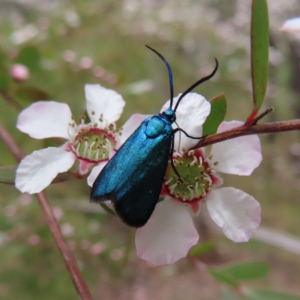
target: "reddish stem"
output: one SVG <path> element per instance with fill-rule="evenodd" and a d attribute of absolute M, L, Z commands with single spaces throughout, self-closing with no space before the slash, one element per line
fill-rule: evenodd
<path fill-rule="evenodd" d="M 39 203 L 42 208 L 47 222 L 55 239 L 57 245 L 62 255 L 65 262 L 67 268 L 71 276 L 74 285 L 79 295 L 82 300 L 91 300 L 93 299 L 80 271 L 74 258 L 66 243 L 62 234 L 58 223 L 55 217 L 51 206 L 44 192 L 39 192 L 37 196 Z"/>
<path fill-rule="evenodd" d="M 79 295 L 82 300 L 91 300 L 93 299 L 87 286 L 80 271 L 74 258 L 66 243 L 62 234 L 58 223 L 55 217 L 51 206 L 44 192 L 41 192 L 36 195 L 39 203 L 43 211 L 48 225 L 54 237 L 56 243 L 62 255 L 75 287 Z M 2 124 L 0 122 L 0 136 L 4 142 L 8 147 L 11 151 L 16 160 L 19 161 L 25 156 L 25 154 L 14 139 Z"/>
<path fill-rule="evenodd" d="M 220 142 L 231 139 L 241 136 L 257 134 L 273 133 L 278 132 L 291 131 L 296 130 L 300 130 L 300 120 L 295 120 L 291 121 L 276 122 L 264 124 L 257 124 L 249 126 L 247 124 L 243 124 L 243 125 L 226 131 L 210 135 L 200 140 L 197 145 L 192 148 L 193 149 L 201 148 L 202 147 Z"/>
<path fill-rule="evenodd" d="M 0 136 L 9 149 L 16 160 L 19 161 L 26 155 L 23 151 L 18 145 L 14 139 L 2 124 L 0 122 Z"/>
<path fill-rule="evenodd" d="M 248 124 L 249 123 L 255 118 L 258 112 L 258 109 L 254 108 L 253 110 L 247 119 L 246 123 Z"/>

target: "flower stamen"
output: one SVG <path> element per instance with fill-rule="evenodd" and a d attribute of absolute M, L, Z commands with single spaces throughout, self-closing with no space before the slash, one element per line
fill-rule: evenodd
<path fill-rule="evenodd" d="M 164 185 L 169 195 L 176 198 L 181 201 L 188 203 L 195 200 L 201 201 L 200 200 L 206 197 L 208 191 L 211 190 L 214 184 L 219 182 L 220 180 L 211 167 L 212 162 L 209 161 L 214 157 L 209 156 L 207 161 L 205 158 L 204 153 L 199 149 L 195 150 L 191 150 L 181 156 L 174 154 L 173 163 L 181 177 L 179 179 L 172 167 L 170 162 L 166 173 Z"/>

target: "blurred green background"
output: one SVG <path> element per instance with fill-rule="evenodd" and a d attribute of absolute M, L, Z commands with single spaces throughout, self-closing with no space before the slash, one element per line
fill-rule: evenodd
<path fill-rule="evenodd" d="M 23 108 L 33 101 L 51 99 L 68 103 L 78 121 L 85 108 L 84 83 L 97 83 L 120 92 L 126 101 L 126 106 L 118 125 L 122 125 L 133 113 L 155 114 L 169 97 L 168 79 L 165 65 L 143 45 L 149 45 L 161 52 L 171 64 L 174 74 L 175 95 L 183 91 L 198 79 L 213 70 L 215 57 L 219 59 L 220 67 L 215 78 L 195 90 L 209 99 L 225 91 L 228 102 L 227 120 L 245 120 L 252 109 L 250 66 L 250 1 L 238 0 L 180 0 L 64 1 L 0 1 L 0 64 L 3 75 L 18 59 L 23 47 L 33 46 L 38 53 L 30 64 L 30 79 L 24 83 L 8 82 L 7 89 Z M 137 258 L 134 246 L 134 232 L 114 217 L 107 214 L 94 204 L 89 204 L 89 188 L 84 180 L 73 180 L 48 187 L 48 194 L 62 229 L 95 299 L 222 299 L 223 285 L 184 259 L 174 265 L 154 268 Z M 235 244 L 210 228 L 210 221 L 205 219 L 205 212 L 197 220 L 202 242 L 208 240 L 213 242 L 213 249 L 199 256 L 201 260 L 213 266 L 235 261 L 251 259 L 264 260 L 270 263 L 271 271 L 268 277 L 247 284 L 247 286 L 261 286 L 299 293 L 300 267 L 300 200 L 300 145 L 298 132 L 261 136 L 264 160 L 261 165 L 250 178 L 233 176 L 225 177 L 225 184 L 241 189 L 255 197 L 262 205 L 262 229 L 249 243 Z M 1 210 L 0 221 L 0 299 L 78 299 L 71 280 L 51 235 L 35 197 L 20 194 L 13 186 L 0 185 Z M 274 106 L 275 112 L 263 121 L 275 121 L 300 118 L 300 38 L 278 31 L 284 21 L 300 14 L 299 2 L 294 0 L 269 1 L 270 21 L 270 76 L 265 107 Z M 0 97 L 0 119 L 27 153 L 58 143 L 52 140 L 35 140 L 18 131 L 15 126 L 19 112 Z M 14 158 L 0 140 L 0 166 L 15 164 Z M 279 246 L 274 246 L 270 240 L 274 232 L 278 233 L 273 239 Z"/>

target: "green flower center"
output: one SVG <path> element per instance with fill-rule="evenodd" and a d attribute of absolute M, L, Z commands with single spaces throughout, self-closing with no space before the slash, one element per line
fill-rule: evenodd
<path fill-rule="evenodd" d="M 75 153 L 78 158 L 84 159 L 93 162 L 97 163 L 104 160 L 108 159 L 111 151 L 113 150 L 116 145 L 116 138 L 115 140 L 116 133 L 112 131 L 105 129 L 101 129 L 87 126 L 80 129 L 74 140 L 71 144 L 72 149 Z"/>
<path fill-rule="evenodd" d="M 182 178 L 179 178 L 172 167 L 170 161 L 166 174 L 165 181 L 165 185 L 170 195 L 182 201 L 186 201 L 199 200 L 205 197 L 208 191 L 212 189 L 213 185 L 218 181 L 218 177 L 212 173 L 216 173 L 211 168 L 209 162 L 205 158 L 201 150 L 191 150 L 183 155 L 182 157 L 176 156 L 173 160 L 175 167 Z"/>

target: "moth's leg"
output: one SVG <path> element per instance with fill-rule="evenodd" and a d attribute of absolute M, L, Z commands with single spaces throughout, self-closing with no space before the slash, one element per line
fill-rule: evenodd
<path fill-rule="evenodd" d="M 174 144 L 174 140 L 176 131 L 175 133 L 173 130 L 172 137 L 170 151 L 170 153 L 171 165 L 174 171 L 180 180 L 181 177 L 176 168 L 174 164 L 173 158 Z"/>
<path fill-rule="evenodd" d="M 191 136 L 184 131 L 184 130 L 180 128 L 177 128 L 173 130 L 174 135 L 175 133 L 180 131 L 184 133 L 187 137 L 194 139 L 201 139 L 206 137 L 207 136 L 195 137 Z"/>

